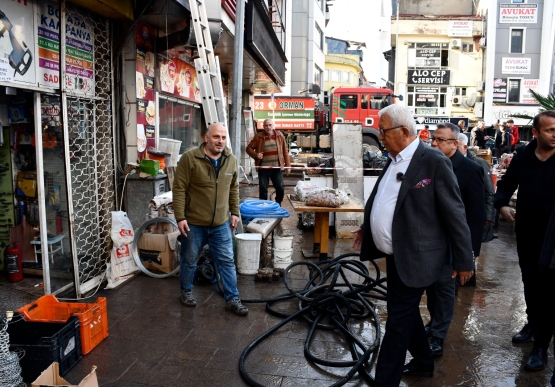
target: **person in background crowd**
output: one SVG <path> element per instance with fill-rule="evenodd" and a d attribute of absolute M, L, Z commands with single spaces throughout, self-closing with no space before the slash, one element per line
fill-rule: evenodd
<path fill-rule="evenodd" d="M 222 278 L 225 303 L 225 309 L 230 310 L 239 315 L 247 315 L 248 309 L 240 302 L 238 289 L 232 239 L 232 233 L 237 226 L 239 218 L 239 193 L 237 161 L 230 149 L 225 146 L 227 134 L 226 127 L 218 122 L 210 125 L 205 136 L 205 142 L 198 147 L 184 153 L 177 166 L 173 188 L 173 202 L 176 220 L 180 231 L 181 249 L 180 278 L 181 300 L 182 304 L 189 307 L 196 307 L 196 301 L 192 293 L 194 276 L 199 254 L 204 246 L 208 243 L 216 268 Z"/>
<path fill-rule="evenodd" d="M 259 198 L 262 200 L 268 200 L 268 192 L 269 180 L 271 180 L 276 192 L 275 200 L 280 206 L 284 198 L 285 186 L 284 188 L 283 173 L 284 167 L 289 167 L 284 171 L 288 176 L 290 172 L 290 161 L 285 138 L 281 132 L 274 129 L 274 122 L 270 119 L 265 119 L 263 125 L 264 130 L 256 134 L 246 148 L 246 153 L 250 156 L 255 159 L 255 164 L 258 168 L 259 182 Z"/>
<path fill-rule="evenodd" d="M 429 125 L 424 125 L 424 129 L 420 130 L 419 133 L 419 138 L 426 143 L 429 143 L 430 136 Z"/>
<path fill-rule="evenodd" d="M 458 149 L 458 135 L 467 136 L 461 133 L 458 127 L 450 123 L 438 124 L 431 141 L 431 146 L 441 151 L 451 162 L 457 181 L 465 211 L 464 217 L 470 231 L 471 241 L 474 258 L 480 255 L 482 235 L 485 221 L 485 194 L 483 170 L 479 165 L 466 158 Z M 441 278 L 426 288 L 428 309 L 432 318 L 429 325 L 430 347 L 434 356 L 442 356 L 444 343 L 453 315 L 455 299 L 455 280 L 452 276 L 453 269 L 449 253 L 446 255 Z M 476 286 L 476 277 L 475 272 L 466 284 Z"/>
<path fill-rule="evenodd" d="M 515 229 L 518 254 L 524 288 L 524 296 L 526 304 L 527 324 L 511 339 L 515 343 L 525 343 L 533 338 L 534 344 L 524 367 L 528 371 L 542 371 L 547 365 L 547 350 L 554 331 L 553 323 L 555 316 L 552 308 L 555 291 L 555 271 L 545 269 L 545 265 L 538 266 L 542 246 L 553 246 L 552 229 L 548 227 L 551 215 L 555 209 L 555 110 L 548 110 L 536 115 L 533 121 L 532 133 L 535 138 L 520 152 L 514 156 L 506 172 L 497 184 L 497 191 L 494 198 L 494 205 L 504 220 L 511 222 L 516 221 Z M 508 203 L 518 187 L 518 197 L 515 213 Z M 546 231 L 550 232 L 546 238 Z"/>
<path fill-rule="evenodd" d="M 464 219 L 465 213 L 456 179 L 449 160 L 439 152 L 425 145 L 418 139 L 413 114 L 405 107 L 395 104 L 382 109 L 379 113 L 379 137 L 389 154 L 389 158 L 365 206 L 363 226 L 354 230 L 353 249 L 361 251 L 360 256 L 361 261 L 386 257 L 387 279 L 387 319 L 385 333 L 377 361 L 374 387 L 387 387 L 398 386 L 403 375 L 432 377 L 434 369 L 433 357 L 425 332 L 419 306 L 425 288 L 440 279 L 447 258 L 451 252 L 453 265 L 452 278 L 459 276 L 461 283 L 465 283 L 471 276 L 474 268 L 469 229 Z M 407 350 L 414 358 L 404 366 Z"/>
<path fill-rule="evenodd" d="M 466 129 L 465 121 L 463 120 L 459 120 L 458 123 L 458 127 L 460 128 L 460 132 L 462 133 L 467 132 L 467 127 Z"/>
<path fill-rule="evenodd" d="M 510 132 L 512 136 L 511 143 L 511 152 L 514 152 L 517 144 L 520 142 L 519 135 L 519 130 L 518 126 L 514 125 L 514 121 L 510 118 L 507 122 L 508 127 Z"/>
<path fill-rule="evenodd" d="M 471 146 L 477 146 L 481 149 L 485 149 L 485 146 L 486 142 L 489 138 L 490 137 L 486 135 L 485 128 L 485 124 L 483 121 L 479 121 L 476 127 L 472 129 L 470 139 Z"/>
<path fill-rule="evenodd" d="M 485 203 L 485 210 L 486 208 L 485 217 L 486 217 L 483 235 L 482 236 L 482 243 L 489 241 L 496 237 L 493 233 L 493 225 L 495 218 L 495 211 L 493 207 L 493 198 L 495 192 L 491 175 L 491 168 L 487 161 L 481 158 L 476 156 L 468 150 L 468 139 L 466 135 L 462 133 L 458 135 L 459 139 L 458 149 L 466 157 L 481 166 L 484 172 Z"/>
<path fill-rule="evenodd" d="M 495 142 L 496 146 L 496 156 L 498 159 L 505 153 L 510 153 L 511 147 L 511 136 L 510 132 L 507 127 L 507 123 L 504 122 L 498 125 L 498 129 L 499 128 L 496 134 Z"/>

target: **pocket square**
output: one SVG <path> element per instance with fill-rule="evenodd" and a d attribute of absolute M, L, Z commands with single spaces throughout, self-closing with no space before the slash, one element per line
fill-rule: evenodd
<path fill-rule="evenodd" d="M 431 179 L 430 178 L 426 178 L 417 183 L 414 187 L 411 187 L 414 189 L 421 188 L 425 187 L 431 183 Z"/>

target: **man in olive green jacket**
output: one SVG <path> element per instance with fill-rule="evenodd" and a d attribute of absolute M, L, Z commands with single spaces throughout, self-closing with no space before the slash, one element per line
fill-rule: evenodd
<path fill-rule="evenodd" d="M 181 253 L 180 276 L 181 301 L 184 305 L 192 307 L 197 305 L 192 293 L 193 280 L 199 254 L 204 245 L 208 243 L 217 270 L 223 283 L 224 297 L 226 301 L 225 307 L 239 315 L 246 315 L 249 311 L 239 300 L 232 242 L 232 233 L 236 228 L 239 218 L 239 198 L 237 161 L 230 149 L 225 147 L 227 134 L 226 128 L 220 123 L 211 124 L 205 136 L 205 143 L 183 154 L 177 167 L 173 188 L 173 203 L 176 219 L 181 235 Z"/>

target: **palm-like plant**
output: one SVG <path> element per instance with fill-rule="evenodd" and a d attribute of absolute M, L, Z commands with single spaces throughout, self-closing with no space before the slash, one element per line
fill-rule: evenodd
<path fill-rule="evenodd" d="M 540 106 L 539 111 L 541 112 L 547 110 L 555 110 L 555 92 L 552 93 L 546 96 L 544 96 L 530 89 L 529 91 L 534 97 Z M 510 117 L 519 118 L 533 120 L 534 117 L 524 114 L 515 114 Z"/>

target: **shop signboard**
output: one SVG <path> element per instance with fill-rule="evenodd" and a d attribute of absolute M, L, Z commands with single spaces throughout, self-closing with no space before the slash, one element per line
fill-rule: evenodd
<path fill-rule="evenodd" d="M 538 103 L 530 91 L 531 90 L 537 92 L 538 90 L 539 83 L 539 79 L 524 79 L 523 81 L 522 96 L 521 103 L 526 104 L 533 104 L 537 105 Z"/>
<path fill-rule="evenodd" d="M 450 122 L 450 118 L 448 117 L 434 116 L 418 116 L 414 117 L 415 121 L 417 124 L 426 125 L 436 125 L 442 123 L 446 123 Z"/>
<path fill-rule="evenodd" d="M 156 146 L 156 136 L 155 131 L 156 111 L 154 85 L 155 81 L 155 48 L 154 43 L 156 38 L 154 29 L 143 22 L 139 21 L 136 30 L 136 56 L 135 60 L 136 68 L 137 137 L 137 150 L 139 159 L 144 158 L 147 148 Z"/>
<path fill-rule="evenodd" d="M 422 84 L 433 85 L 449 85 L 450 81 L 450 70 L 438 70 L 419 69 L 415 70 L 408 70 L 408 77 L 407 84 L 412 85 L 418 85 Z"/>
<path fill-rule="evenodd" d="M 537 23 L 537 18 L 538 4 L 533 4 L 529 3 L 523 4 L 500 4 L 499 21 L 500 24 L 513 23 Z"/>
<path fill-rule="evenodd" d="M 68 5 L 66 23 L 66 87 L 70 93 L 81 95 L 94 97 L 95 84 L 94 69 L 94 40 L 93 21 L 83 16 Z M 37 28 L 38 54 L 38 80 L 40 87 L 59 88 L 60 34 L 60 10 L 58 4 L 48 1 L 40 1 L 38 5 L 38 24 Z"/>
<path fill-rule="evenodd" d="M 275 129 L 292 130 L 311 130 L 315 129 L 315 102 L 313 98 L 309 97 L 286 97 L 254 96 L 254 118 L 257 122 L 257 129 L 263 129 L 263 121 L 266 119 L 273 119 L 275 123 Z"/>
<path fill-rule="evenodd" d="M 469 20 L 449 20 L 448 35 L 450 37 L 472 37 L 473 21 Z"/>
<path fill-rule="evenodd" d="M 0 39 L 0 81 L 7 82 L 35 84 L 36 80 L 36 68 L 34 24 L 34 4 L 30 1 L 3 1 L 0 7 L 0 31 L 4 31 Z"/>
<path fill-rule="evenodd" d="M 425 49 L 416 49 L 415 67 L 434 67 L 438 68 L 441 64 L 440 49 L 436 48 L 429 48 Z"/>
<path fill-rule="evenodd" d="M 493 90 L 493 102 L 500 102 L 505 103 L 507 99 L 507 79 L 505 78 L 496 78 L 494 79 Z"/>
<path fill-rule="evenodd" d="M 539 113 L 539 107 L 535 106 L 499 106 L 493 105 L 492 110 L 494 121 L 498 120 L 502 122 L 510 119 L 514 120 L 515 125 L 530 125 L 532 124 L 531 120 L 527 119 L 519 118 L 514 117 L 514 115 L 527 115 L 533 117 Z"/>
<path fill-rule="evenodd" d="M 502 74 L 531 74 L 531 58 L 504 57 L 502 57 Z"/>
<path fill-rule="evenodd" d="M 159 85 L 159 90 L 164 93 L 172 95 L 181 99 L 189 100 L 195 102 L 200 103 L 202 102 L 197 74 L 195 68 L 191 65 L 177 58 L 169 59 L 159 56 L 158 59 L 158 66 L 160 70 Z"/>

